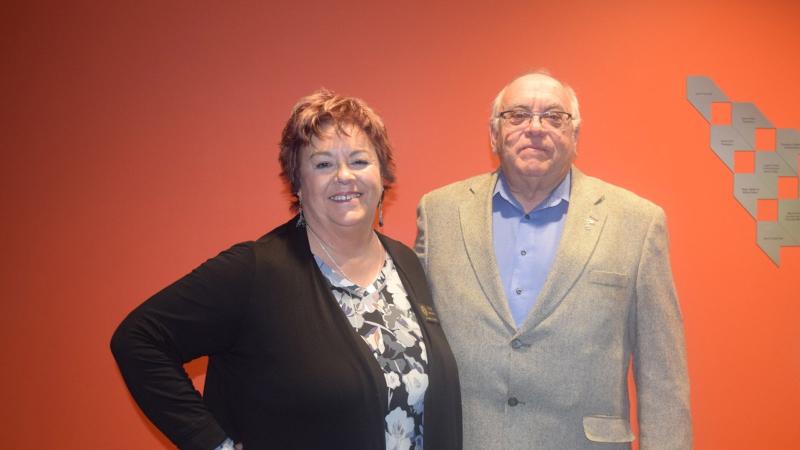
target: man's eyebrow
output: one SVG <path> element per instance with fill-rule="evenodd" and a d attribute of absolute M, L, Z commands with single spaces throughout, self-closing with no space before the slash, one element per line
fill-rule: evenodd
<path fill-rule="evenodd" d="M 530 108 L 528 106 L 520 104 L 511 104 L 502 109 L 504 110 L 517 110 L 521 109 L 530 110 Z"/>
<path fill-rule="evenodd" d="M 554 110 L 561 111 L 565 111 L 566 109 L 564 106 L 559 103 L 554 103 L 545 108 L 545 111 L 550 111 Z"/>
<path fill-rule="evenodd" d="M 563 111 L 565 110 L 564 106 L 557 102 L 553 102 L 545 107 L 540 111 L 550 111 L 554 110 Z M 533 111 L 528 105 L 520 104 L 514 104 L 506 107 L 504 110 L 520 110 Z"/>

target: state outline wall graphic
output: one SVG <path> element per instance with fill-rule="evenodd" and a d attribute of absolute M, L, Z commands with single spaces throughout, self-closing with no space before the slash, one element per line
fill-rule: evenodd
<path fill-rule="evenodd" d="M 798 158 L 800 154 L 800 131 L 788 128 L 775 128 L 753 103 L 731 101 L 712 79 L 706 76 L 688 76 L 686 85 L 687 99 L 710 125 L 710 145 L 712 150 L 733 174 L 733 196 L 756 222 L 756 243 L 776 266 L 780 267 L 780 248 L 790 246 L 800 246 L 800 183 Z M 730 124 L 715 123 L 712 119 L 712 107 L 715 103 L 730 104 Z M 777 203 L 777 217 L 773 220 L 765 220 L 758 215 L 759 202 Z M 757 135 L 759 131 L 774 131 L 774 149 L 757 148 Z M 735 160 L 738 152 L 749 153 L 755 163 L 753 170 L 737 170 Z M 779 181 L 793 178 L 793 192 L 784 199 L 779 191 Z"/>

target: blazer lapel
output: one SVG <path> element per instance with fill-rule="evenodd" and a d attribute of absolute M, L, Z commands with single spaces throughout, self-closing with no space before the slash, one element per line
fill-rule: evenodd
<path fill-rule="evenodd" d="M 534 328 L 553 312 L 582 274 L 595 248 L 605 223 L 607 214 L 604 202 L 604 194 L 595 190 L 585 175 L 573 166 L 572 171 L 572 183 L 569 206 L 563 232 L 555 259 L 537 299 L 533 309 L 519 330 L 526 330 Z"/>
<path fill-rule="evenodd" d="M 463 203 L 459 209 L 462 233 L 467 255 L 472 268 L 484 294 L 493 307 L 497 314 L 512 330 L 516 327 L 510 311 L 497 267 L 492 236 L 492 192 L 499 174 L 495 172 L 489 177 L 481 178 L 469 187 L 473 197 L 468 201 Z"/>

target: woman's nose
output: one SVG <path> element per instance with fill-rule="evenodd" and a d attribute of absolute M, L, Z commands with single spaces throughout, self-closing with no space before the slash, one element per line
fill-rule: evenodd
<path fill-rule="evenodd" d="M 353 177 L 352 173 L 345 163 L 338 167 L 336 175 L 336 180 L 340 182 L 345 182 L 350 181 Z"/>

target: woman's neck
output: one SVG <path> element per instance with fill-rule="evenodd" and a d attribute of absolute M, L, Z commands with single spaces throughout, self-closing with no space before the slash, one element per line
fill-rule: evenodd
<path fill-rule="evenodd" d="M 377 238 L 371 226 L 358 225 L 350 226 L 340 226 L 333 224 L 322 225 L 316 221 L 306 219 L 306 225 L 313 233 L 318 238 L 324 243 L 328 251 L 332 252 L 336 257 L 349 258 L 364 254 L 374 245 Z"/>
<path fill-rule="evenodd" d="M 328 227 L 321 227 L 311 222 L 306 223 L 309 244 L 312 252 L 327 265 L 351 281 L 363 287 L 373 282 L 382 268 L 385 257 L 383 247 L 372 228 L 358 227 L 349 227 L 343 230 L 333 230 Z"/>

